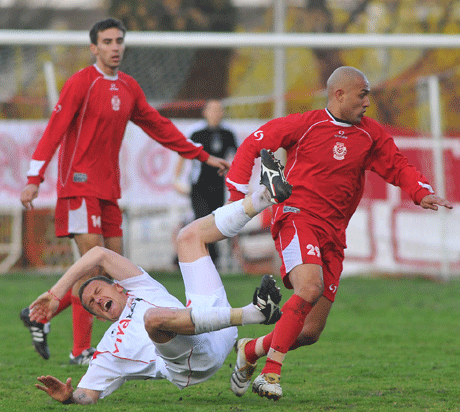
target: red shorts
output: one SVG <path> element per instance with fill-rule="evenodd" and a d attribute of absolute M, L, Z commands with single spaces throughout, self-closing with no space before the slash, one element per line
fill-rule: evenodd
<path fill-rule="evenodd" d="M 74 234 L 100 234 L 105 238 L 122 236 L 122 215 L 117 200 L 105 200 L 94 197 L 74 197 L 70 198 L 58 198 L 55 213 L 55 229 L 57 237 L 73 237 Z"/>
<path fill-rule="evenodd" d="M 274 237 L 276 248 L 282 260 L 282 265 L 280 269 L 284 284 L 288 289 L 292 289 L 288 274 L 295 267 L 301 264 L 317 264 L 322 266 L 324 286 L 324 291 L 323 296 L 333 302 L 338 288 L 343 267 L 344 253 L 344 249 L 338 244 L 334 238 L 321 228 L 310 224 L 305 219 L 290 216 L 282 221 L 276 223 Z"/>

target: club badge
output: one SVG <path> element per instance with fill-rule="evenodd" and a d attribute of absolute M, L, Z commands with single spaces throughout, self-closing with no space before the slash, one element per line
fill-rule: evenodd
<path fill-rule="evenodd" d="M 345 147 L 344 143 L 340 142 L 336 142 L 335 146 L 333 148 L 333 157 L 337 160 L 344 160 L 345 156 L 347 152 L 347 148 Z"/>
<path fill-rule="evenodd" d="M 111 100 L 112 108 L 115 111 L 119 111 L 120 107 L 120 98 L 118 96 L 114 95 Z"/>

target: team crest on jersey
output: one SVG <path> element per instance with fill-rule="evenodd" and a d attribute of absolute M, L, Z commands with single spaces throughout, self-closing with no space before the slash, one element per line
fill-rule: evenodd
<path fill-rule="evenodd" d="M 347 152 L 347 148 L 345 147 L 344 143 L 340 142 L 336 142 L 336 143 L 333 149 L 333 157 L 337 160 L 344 160 L 345 156 Z"/>
<path fill-rule="evenodd" d="M 111 100 L 112 108 L 115 111 L 119 111 L 120 107 L 120 98 L 118 96 L 114 95 Z"/>

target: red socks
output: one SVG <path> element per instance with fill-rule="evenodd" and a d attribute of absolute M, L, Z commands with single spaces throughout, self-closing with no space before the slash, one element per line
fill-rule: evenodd
<path fill-rule="evenodd" d="M 270 347 L 280 353 L 286 354 L 291 346 L 294 344 L 304 325 L 305 319 L 308 314 L 311 310 L 313 306 L 305 300 L 294 294 L 284 305 L 282 309 L 283 314 L 280 320 L 276 324 L 273 332 L 264 338 L 264 351 L 271 337 L 271 343 Z M 275 361 L 269 358 L 267 358 L 266 364 L 261 373 L 273 373 L 280 374 L 281 370 L 281 363 Z"/>
<path fill-rule="evenodd" d="M 71 305 L 71 298 L 72 292 L 73 291 L 69 290 L 60 301 L 59 305 L 56 312 L 53 316 L 54 317 L 56 316 L 65 309 Z"/>
<path fill-rule="evenodd" d="M 287 351 L 297 347 L 296 340 L 304 325 L 305 319 L 313 306 L 301 298 L 297 295 L 293 295 L 285 304 L 282 308 L 283 315 L 276 325 L 273 331 L 263 337 L 262 343 L 264 352 L 267 354 L 270 348 L 282 353 L 287 353 Z M 245 353 L 247 361 L 254 364 L 259 358 L 255 352 L 257 339 L 254 339 L 245 345 Z M 274 360 L 267 358 L 266 364 L 261 373 L 275 373 L 280 374 L 282 364 Z"/>
<path fill-rule="evenodd" d="M 60 301 L 57 310 L 52 317 L 54 317 L 56 316 L 65 309 L 70 306 L 71 302 L 71 290 L 69 290 Z M 49 319 L 45 320 L 40 322 L 40 323 L 45 324 L 51 320 Z"/>
<path fill-rule="evenodd" d="M 253 364 L 257 361 L 258 358 L 256 354 L 255 353 L 255 348 L 257 340 L 258 339 L 254 339 L 252 340 L 246 344 L 244 349 L 245 351 L 246 360 L 250 363 Z"/>
<path fill-rule="evenodd" d="M 73 356 L 78 356 L 85 350 L 91 347 L 91 339 L 93 319 L 93 315 L 92 315 L 84 309 L 78 297 L 72 295 L 71 290 L 69 290 L 61 300 L 56 312 L 52 317 L 56 316 L 65 309 L 71 305 L 72 305 L 73 336 L 73 347 L 72 352 Z"/>
<path fill-rule="evenodd" d="M 258 359 L 259 358 L 256 353 L 255 350 L 257 339 L 253 339 L 253 340 L 247 343 L 245 347 L 245 352 L 246 358 L 249 363 L 254 364 Z M 267 354 L 271 345 L 272 340 L 274 332 L 274 330 L 267 335 L 263 337 L 263 339 L 262 343 L 265 354 Z"/>
<path fill-rule="evenodd" d="M 73 347 L 72 352 L 73 356 L 78 356 L 85 350 L 91 347 L 91 339 L 93 319 L 93 315 L 86 311 L 83 307 L 78 297 L 71 295 L 72 310 L 73 330 Z"/>

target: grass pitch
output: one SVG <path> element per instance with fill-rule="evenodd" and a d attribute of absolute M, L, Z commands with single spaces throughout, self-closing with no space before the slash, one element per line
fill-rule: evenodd
<path fill-rule="evenodd" d="M 29 333 L 19 320 L 19 312 L 41 293 L 50 288 L 58 277 L 15 274 L 1 277 L 0 302 L 0 411 L 23 412 L 76 410 L 80 408 L 102 411 L 216 412 L 221 411 L 327 411 L 460 411 L 459 363 L 460 359 L 460 281 L 454 280 L 442 284 L 422 279 L 387 279 L 347 278 L 343 279 L 325 330 L 319 342 L 311 347 L 304 347 L 289 353 L 283 367 L 282 383 L 284 396 L 279 402 L 268 401 L 249 392 L 242 398 L 234 397 L 229 388 L 229 380 L 236 354 L 231 354 L 221 370 L 208 382 L 180 391 L 168 381 L 131 381 L 95 406 L 61 405 L 33 387 L 37 376 L 50 373 L 63 381 L 72 376 L 74 387 L 87 368 L 68 365 L 68 355 L 72 345 L 70 308 L 53 320 L 48 338 L 52 357 L 47 361 L 41 359 L 33 350 Z M 234 306 L 244 305 L 251 300 L 258 278 L 232 275 L 223 278 L 230 301 Z M 155 277 L 180 299 L 184 300 L 182 281 L 179 275 L 159 275 Z M 270 326 L 257 326 L 240 327 L 240 337 L 254 337 L 270 332 Z M 95 346 L 104 332 L 106 324 L 95 320 L 92 342 Z M 282 288 L 284 301 L 292 294 L 289 290 Z"/>

